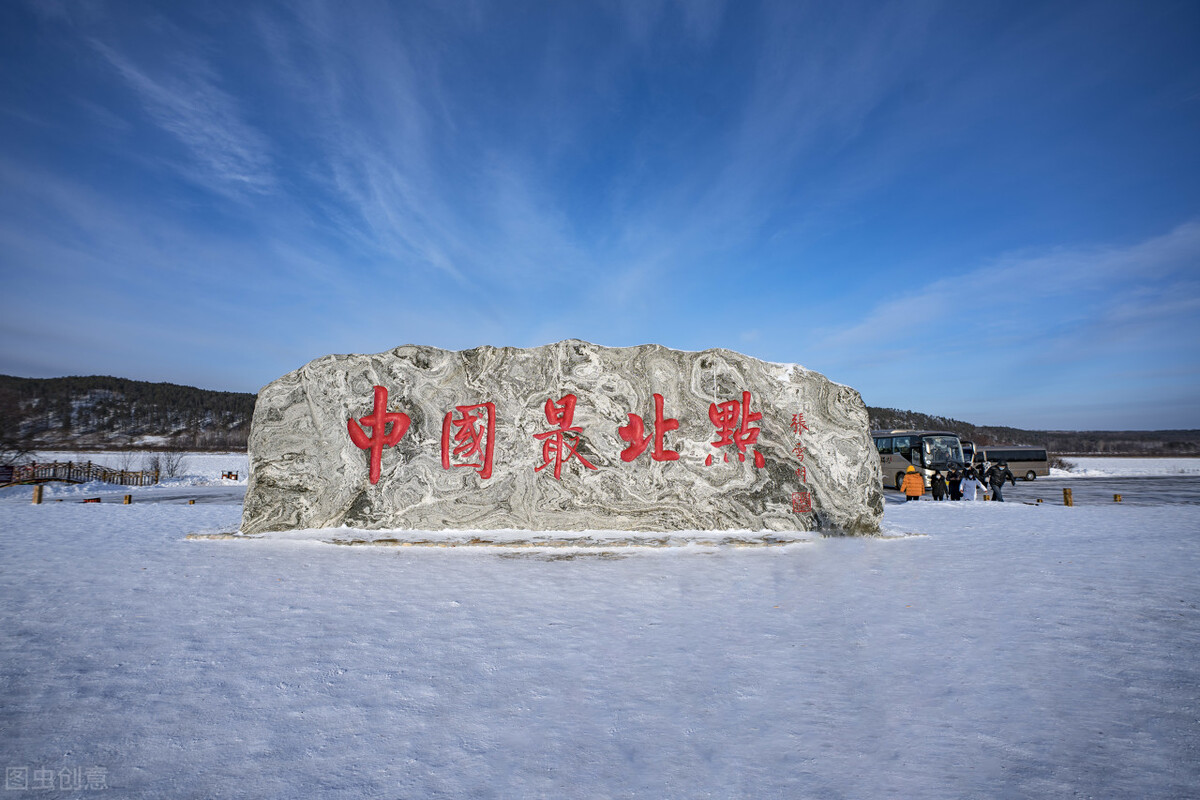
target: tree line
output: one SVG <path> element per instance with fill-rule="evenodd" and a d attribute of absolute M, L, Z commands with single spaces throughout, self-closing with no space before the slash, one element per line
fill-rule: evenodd
<path fill-rule="evenodd" d="M 221 392 L 168 383 L 157 383 L 105 376 L 71 377 L 40 379 L 0 375 L 0 456 L 11 450 L 76 449 L 245 450 L 256 397 L 252 393 Z M 1200 455 L 1200 430 L 1125 431 L 1039 431 L 1000 426 L 981 426 L 955 419 L 890 408 L 867 407 L 872 429 L 914 428 L 947 430 L 982 445 L 1023 444 L 1041 446 L 1058 455 Z"/>
<path fill-rule="evenodd" d="M 1200 430 L 1110 431 L 1060 431 L 1030 430 L 1001 426 L 980 426 L 950 418 L 888 408 L 867 407 L 872 429 L 929 429 L 950 431 L 979 445 L 1020 444 L 1044 447 L 1051 453 L 1059 455 L 1130 455 L 1153 456 L 1200 456 Z"/>
<path fill-rule="evenodd" d="M 0 446 L 9 449 L 80 449 L 245 450 L 256 395 L 247 393 L 213 391 L 167 383 L 155 383 L 105 376 L 85 376 L 39 379 L 0 375 Z"/>

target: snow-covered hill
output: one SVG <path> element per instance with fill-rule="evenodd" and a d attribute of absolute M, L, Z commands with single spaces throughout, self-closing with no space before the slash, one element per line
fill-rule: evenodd
<path fill-rule="evenodd" d="M 0 439 L 44 447 L 80 448 L 89 447 L 174 447 L 216 449 L 244 449 L 255 399 L 253 394 L 209 391 L 190 387 L 98 376 L 45 379 L 35 379 L 0 376 Z"/>

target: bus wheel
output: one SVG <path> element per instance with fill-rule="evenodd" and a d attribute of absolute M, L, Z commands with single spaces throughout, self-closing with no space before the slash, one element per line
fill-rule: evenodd
<path fill-rule="evenodd" d="M 897 473 L 895 480 L 895 486 L 898 491 L 902 491 L 902 485 L 904 473 Z"/>
<path fill-rule="evenodd" d="M 1035 480 L 1037 476 L 1035 472 L 1031 470 L 1025 474 L 1025 480 L 1031 482 Z"/>

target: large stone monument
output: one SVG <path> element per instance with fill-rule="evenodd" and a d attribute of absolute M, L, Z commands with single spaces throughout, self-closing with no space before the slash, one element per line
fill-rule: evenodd
<path fill-rule="evenodd" d="M 879 461 L 869 434 L 867 413 L 858 392 L 799 366 L 767 363 L 724 349 L 684 352 L 653 345 L 614 349 L 572 340 L 530 349 L 483 347 L 459 352 L 408 345 L 377 355 L 333 355 L 320 358 L 266 386 L 258 395 L 249 443 L 250 475 L 242 522 L 242 533 L 343 526 L 373 530 L 614 530 L 655 532 L 701 530 L 877 532 L 883 506 Z"/>

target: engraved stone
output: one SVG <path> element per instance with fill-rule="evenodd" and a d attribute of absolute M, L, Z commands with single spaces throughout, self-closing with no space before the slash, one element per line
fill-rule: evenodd
<path fill-rule="evenodd" d="M 652 344 L 615 349 L 571 339 L 534 349 L 483 347 L 457 352 L 410 344 L 377 355 L 333 355 L 320 358 L 266 386 L 258 395 L 249 443 L 250 474 L 242 521 L 242 533 L 345 526 L 370 530 L 612 530 L 656 532 L 702 530 L 877 532 L 883 508 L 879 460 L 869 433 L 867 412 L 858 392 L 799 366 L 767 363 L 723 348 L 687 353 Z M 378 481 L 371 483 L 373 443 L 379 454 Z M 495 405 L 491 429 L 487 432 L 487 402 Z M 490 476 L 482 464 L 491 450 Z M 577 398 L 570 414 L 568 394 Z"/>

